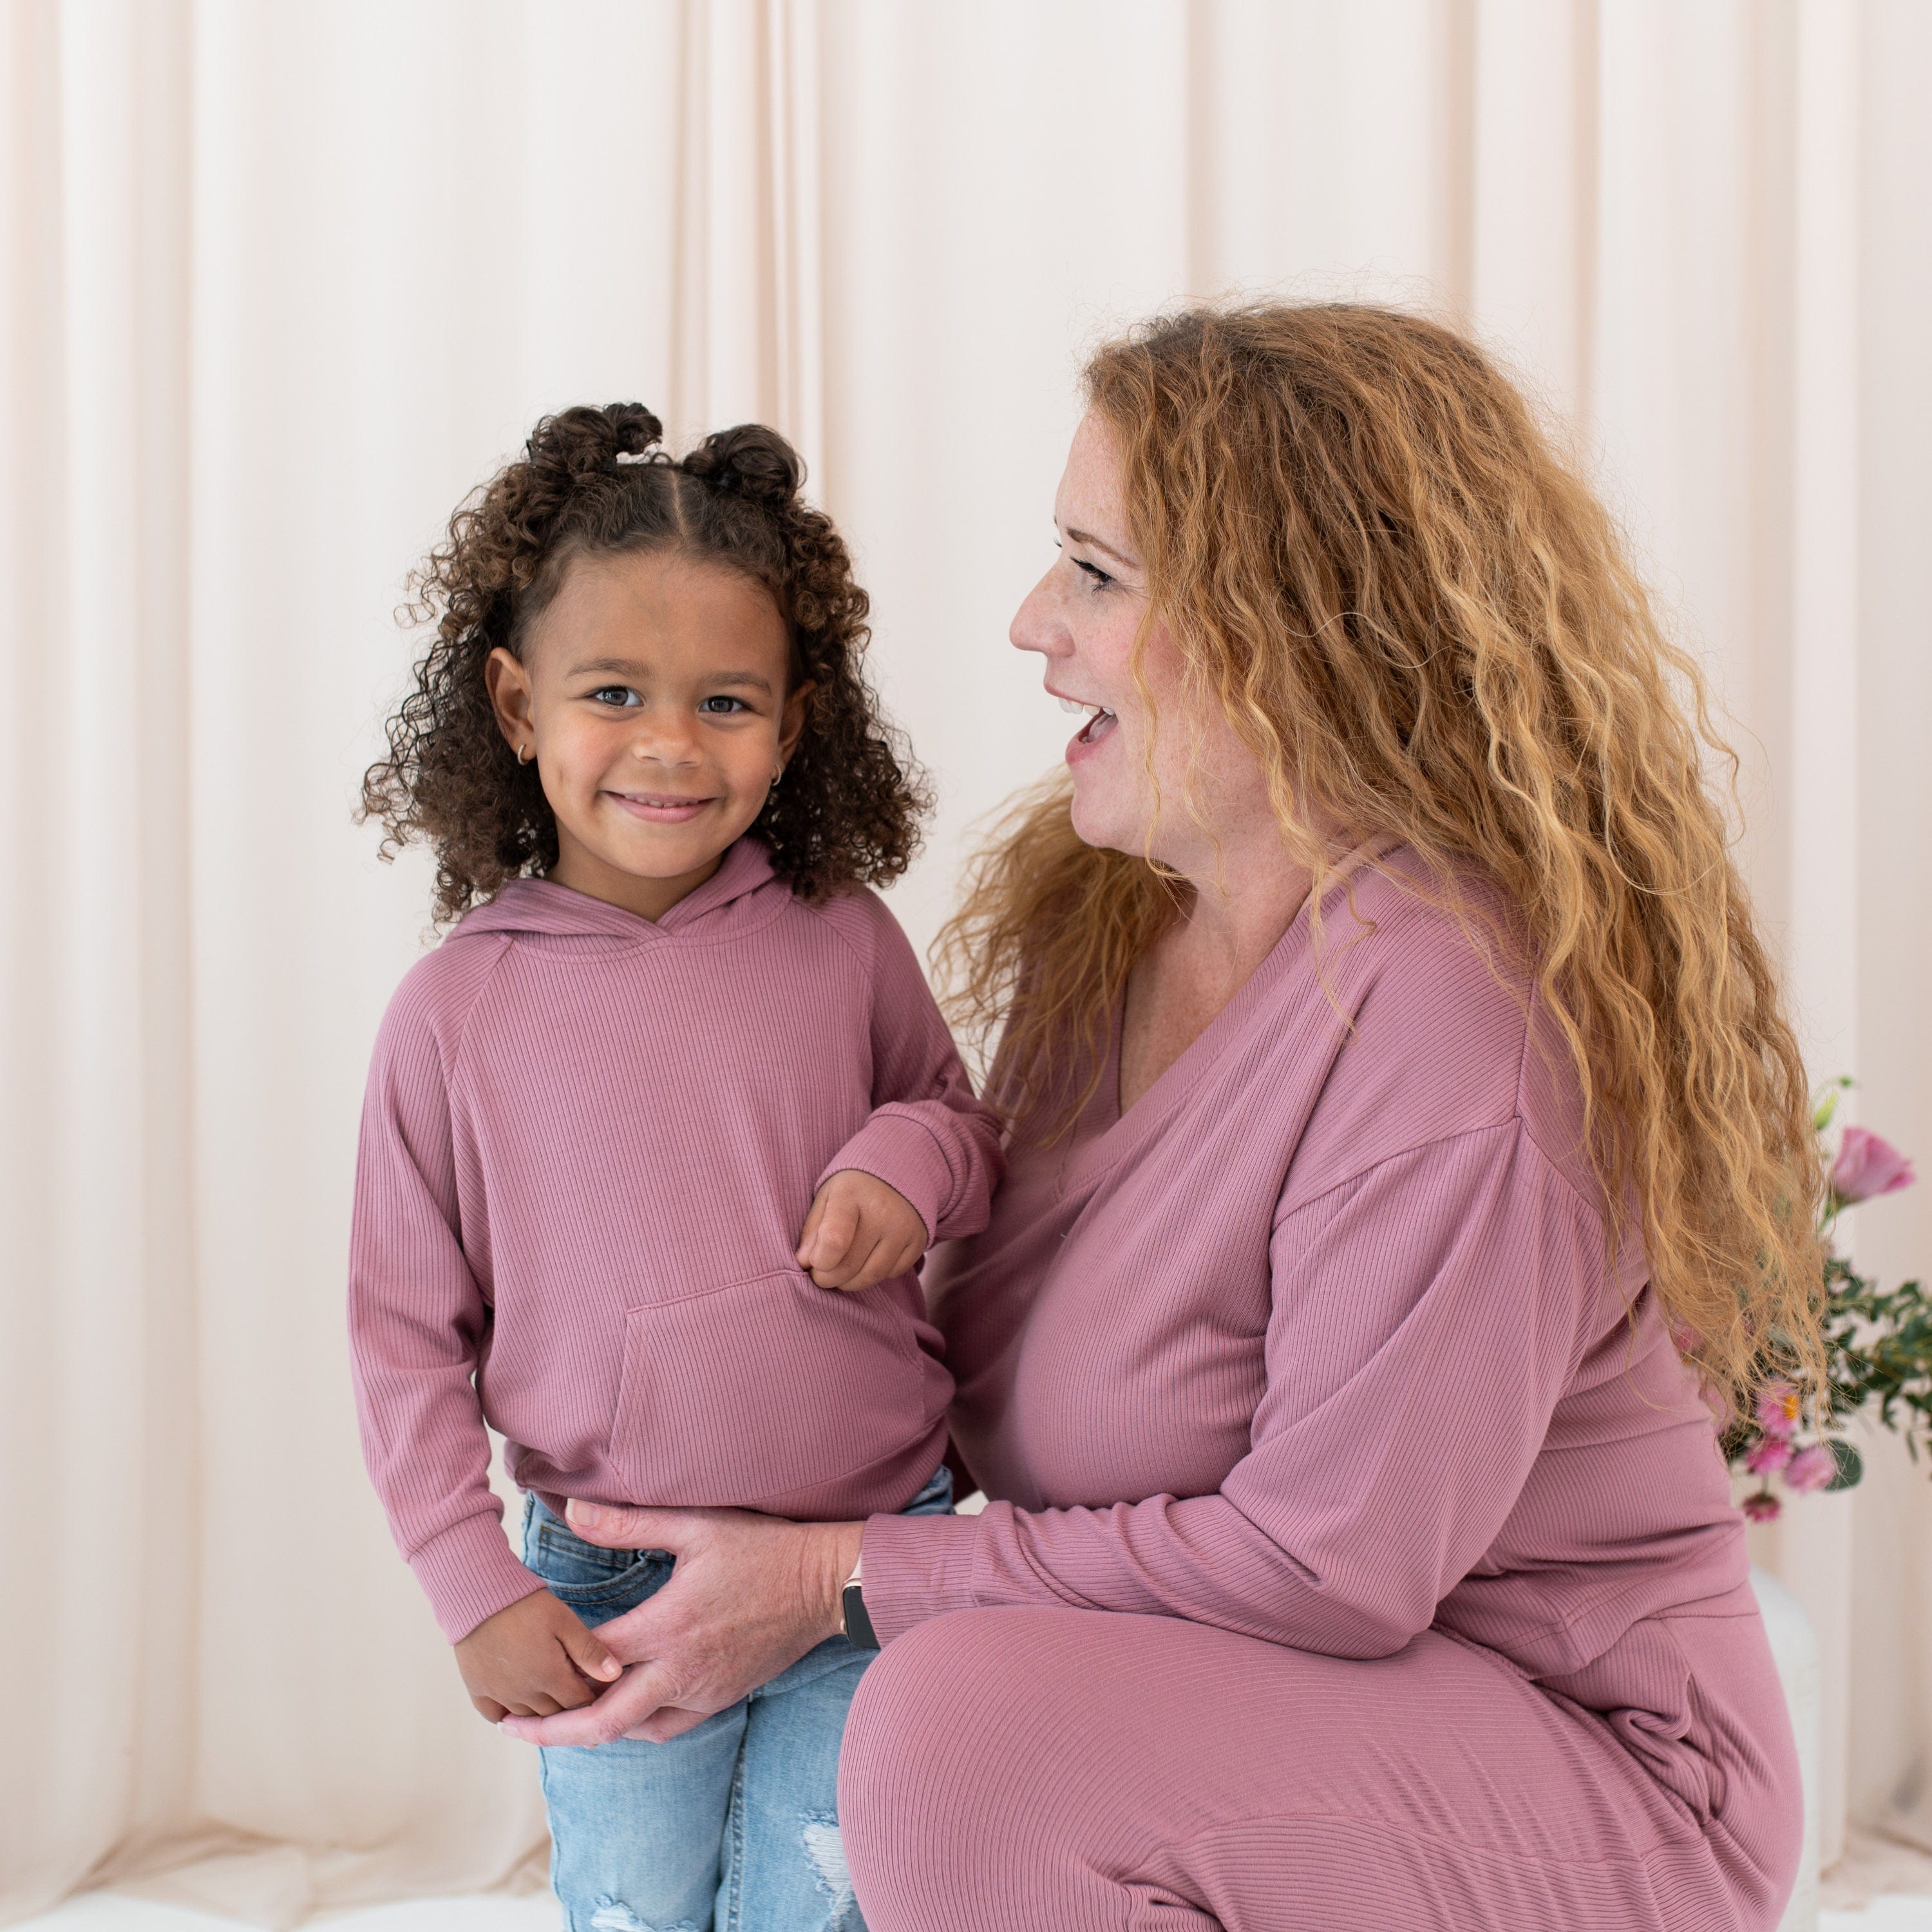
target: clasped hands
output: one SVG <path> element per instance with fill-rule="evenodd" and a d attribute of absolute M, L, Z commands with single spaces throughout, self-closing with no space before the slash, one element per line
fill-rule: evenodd
<path fill-rule="evenodd" d="M 862 1524 L 802 1524 L 741 1510 L 598 1507 L 572 1500 L 567 1507 L 569 1526 L 585 1540 L 604 1547 L 664 1550 L 676 1559 L 672 1578 L 644 1604 L 592 1631 L 548 1591 L 536 1591 L 486 1619 L 455 1646 L 458 1666 L 477 1711 L 512 1735 L 544 1745 L 595 1745 L 626 1736 L 664 1742 L 743 1697 L 840 1628 L 840 1590 L 857 1561 Z M 820 1287 L 856 1293 L 908 1270 L 925 1250 L 928 1230 L 915 1208 L 885 1183 L 859 1170 L 840 1170 L 819 1189 L 805 1223 L 796 1258 Z"/>

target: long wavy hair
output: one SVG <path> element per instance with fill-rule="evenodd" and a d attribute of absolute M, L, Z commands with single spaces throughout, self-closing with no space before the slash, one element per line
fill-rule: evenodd
<path fill-rule="evenodd" d="M 785 439 L 764 425 L 745 424 L 714 434 L 676 460 L 662 448 L 659 418 L 639 404 L 568 408 L 538 423 L 523 452 L 458 507 L 446 538 L 412 574 L 406 617 L 435 628 L 409 691 L 387 722 L 388 753 L 364 773 L 358 816 L 382 824 L 384 858 L 412 842 L 429 844 L 437 862 L 434 917 L 446 923 L 518 876 L 546 873 L 559 857 L 558 830 L 536 764 L 520 766 L 498 727 L 484 683 L 484 664 L 499 646 L 522 658 L 533 626 L 575 557 L 674 550 L 761 584 L 775 601 L 790 636 L 792 681 L 812 682 L 802 739 L 752 828 L 770 848 L 775 870 L 803 898 L 897 878 L 915 853 L 929 797 L 925 779 L 864 675 L 869 604 L 831 520 L 803 500 L 804 464 Z"/>
<path fill-rule="evenodd" d="M 1745 1398 L 1768 1350 L 1818 1370 L 1822 1266 L 1814 1232 L 1820 1187 L 1802 1058 L 1703 766 L 1706 750 L 1736 764 L 1713 730 L 1697 666 L 1667 638 L 1612 520 L 1500 370 L 1462 335 L 1419 317 L 1368 305 L 1265 305 L 1183 311 L 1102 346 L 1085 370 L 1086 398 L 1118 440 L 1129 524 L 1147 571 L 1150 607 L 1178 644 L 1190 703 L 1217 704 L 1263 766 L 1288 850 L 1312 874 L 1317 907 L 1335 860 L 1296 804 L 1312 800 L 1354 835 L 1406 845 L 1450 904 L 1472 872 L 1498 888 L 1575 1066 L 1610 1238 L 1621 1240 L 1634 1203 L 1656 1295 L 1682 1347 L 1720 1396 Z M 1135 962 L 1186 904 L 1185 888 L 1146 858 L 1082 844 L 1061 778 L 1022 798 L 977 860 L 964 904 L 937 946 L 956 1021 L 983 1046 L 998 1036 L 994 1084 L 1023 1130 L 1080 1104 L 1067 1066 L 1097 1068 L 1101 1035 Z"/>

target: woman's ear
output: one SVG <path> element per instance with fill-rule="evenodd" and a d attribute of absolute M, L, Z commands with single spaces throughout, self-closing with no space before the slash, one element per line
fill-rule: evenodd
<path fill-rule="evenodd" d="M 520 761 L 535 752 L 535 734 L 532 712 L 532 688 L 526 668 L 507 650 L 500 646 L 491 651 L 484 668 L 485 684 L 500 730 Z"/>
<path fill-rule="evenodd" d="M 800 740 L 808 713 L 810 700 L 815 688 L 814 682 L 808 680 L 788 692 L 782 714 L 778 739 L 778 751 L 782 760 L 788 764 Z"/>

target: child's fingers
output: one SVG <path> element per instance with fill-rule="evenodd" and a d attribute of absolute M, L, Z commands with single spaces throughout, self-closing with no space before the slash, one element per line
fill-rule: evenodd
<path fill-rule="evenodd" d="M 857 1205 L 847 1199 L 836 1198 L 829 1201 L 819 1232 L 815 1254 L 821 1264 L 836 1264 L 846 1258 L 860 1232 L 862 1217 Z"/>
<path fill-rule="evenodd" d="M 586 1678 L 598 1683 L 608 1683 L 621 1675 L 623 1666 L 592 1630 L 584 1626 L 574 1630 L 566 1629 L 562 1636 L 562 1647 L 573 1666 Z"/>
<path fill-rule="evenodd" d="M 883 1279 L 892 1279 L 906 1274 L 915 1268 L 925 1250 L 926 1244 L 922 1238 L 900 1242 L 884 1265 Z"/>
<path fill-rule="evenodd" d="M 875 1250 L 862 1280 L 854 1286 L 858 1288 L 868 1288 L 898 1277 L 908 1272 L 910 1264 L 902 1250 L 892 1250 L 884 1243 Z"/>
<path fill-rule="evenodd" d="M 836 1286 L 852 1264 L 851 1250 L 860 1229 L 860 1217 L 856 1208 L 849 1202 L 835 1200 L 828 1203 L 806 1266 L 820 1286 Z"/>
<path fill-rule="evenodd" d="M 644 1725 L 656 1714 L 676 1688 L 661 1665 L 646 1663 L 628 1672 L 624 1679 L 588 1707 L 562 1714 L 547 1725 L 518 1718 L 506 1720 L 510 1734 L 534 1744 L 561 1746 L 596 1746 L 607 1743 Z"/>
<path fill-rule="evenodd" d="M 895 1278 L 909 1273 L 916 1268 L 925 1250 L 926 1244 L 920 1239 L 902 1244 L 886 1265 L 882 1279 Z"/>
<path fill-rule="evenodd" d="M 847 1292 L 859 1292 L 886 1278 L 886 1265 L 890 1260 L 890 1245 L 868 1228 L 862 1228 L 836 1286 Z"/>
<path fill-rule="evenodd" d="M 822 1189 L 811 1205 L 796 1253 L 796 1258 L 801 1266 L 809 1267 L 825 1210 L 826 1195 Z"/>
<path fill-rule="evenodd" d="M 862 1225 L 836 1254 L 827 1255 L 822 1244 L 812 1272 L 813 1278 L 820 1286 L 835 1288 L 846 1287 L 858 1271 L 872 1244 Z"/>
<path fill-rule="evenodd" d="M 916 1236 L 895 1238 L 890 1234 L 882 1235 L 872 1249 L 862 1267 L 855 1269 L 842 1286 L 847 1292 L 858 1292 L 907 1273 L 916 1265 L 926 1246 L 922 1223 Z"/>
<path fill-rule="evenodd" d="M 848 1258 L 848 1264 L 838 1286 L 845 1293 L 862 1292 L 884 1277 L 879 1264 L 881 1244 L 875 1241 L 863 1246 L 863 1252 Z"/>
<path fill-rule="evenodd" d="M 472 1706 L 485 1720 L 493 1724 L 497 1724 L 510 1714 L 508 1707 L 494 1699 L 484 1695 L 473 1694 L 471 1698 Z"/>
<path fill-rule="evenodd" d="M 560 1654 L 542 1684 L 532 1694 L 533 1699 L 540 1697 L 548 1702 L 553 1711 L 577 1708 L 591 1701 L 603 1686 L 588 1682 L 568 1655 Z"/>

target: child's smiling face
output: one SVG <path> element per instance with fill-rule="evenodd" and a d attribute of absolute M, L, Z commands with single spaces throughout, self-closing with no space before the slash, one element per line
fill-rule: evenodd
<path fill-rule="evenodd" d="M 485 675 L 500 728 L 514 750 L 534 755 L 559 829 L 560 856 L 548 875 L 555 881 L 655 920 L 712 873 L 727 848 L 753 824 L 802 731 L 810 686 L 790 689 L 788 629 L 770 593 L 750 578 L 670 548 L 642 553 L 581 555 L 568 563 L 556 593 L 529 628 L 520 660 L 501 648 L 492 653 Z"/>

